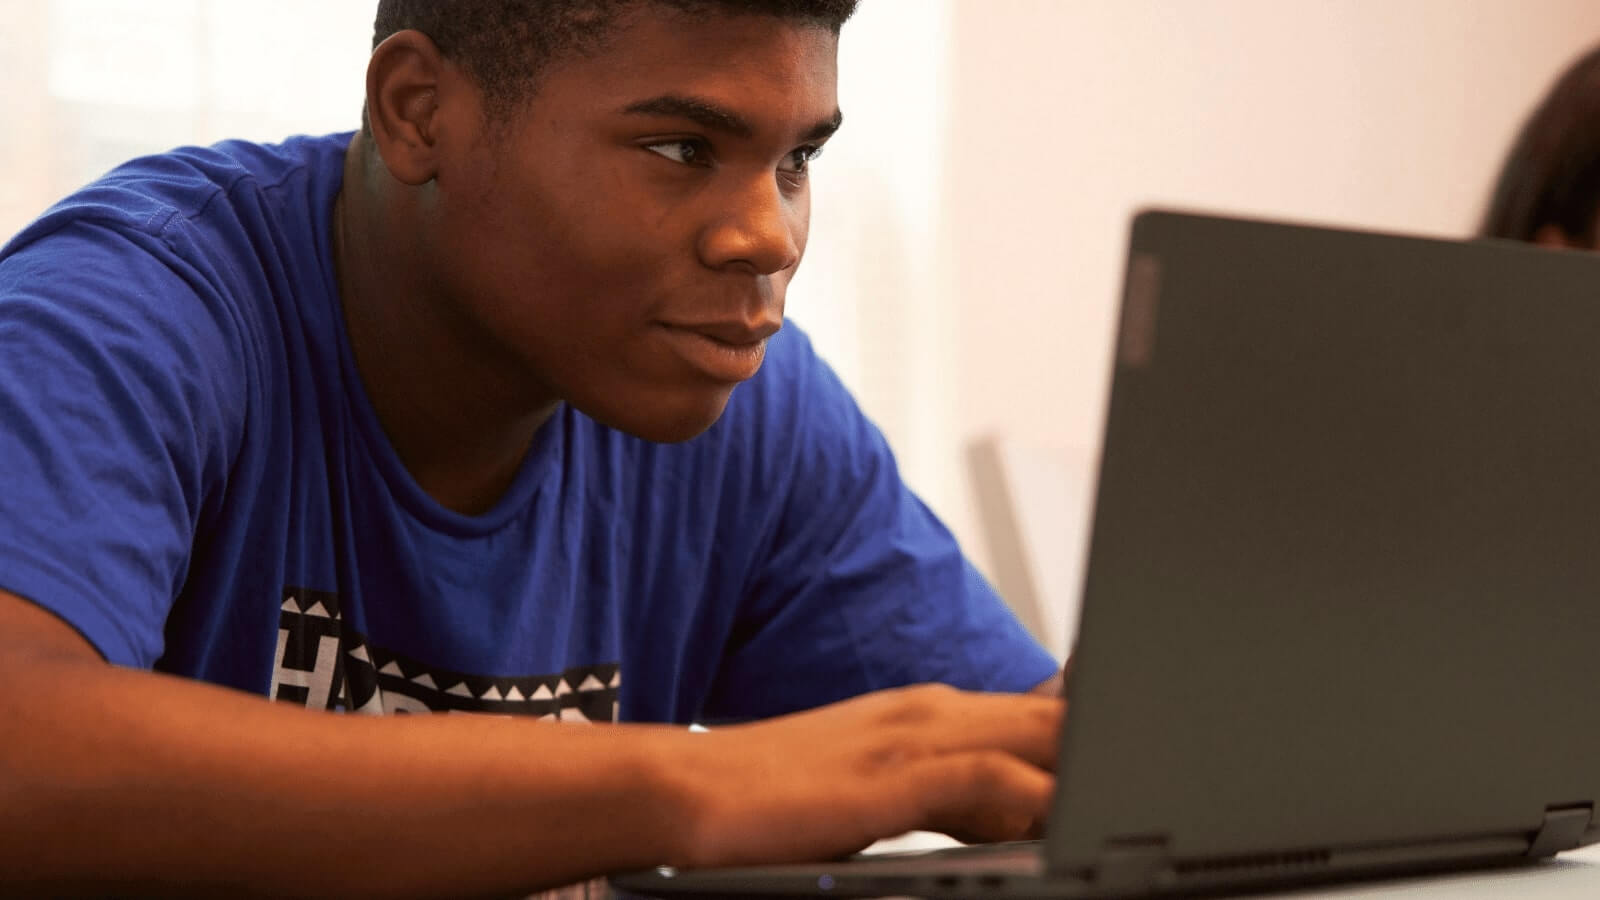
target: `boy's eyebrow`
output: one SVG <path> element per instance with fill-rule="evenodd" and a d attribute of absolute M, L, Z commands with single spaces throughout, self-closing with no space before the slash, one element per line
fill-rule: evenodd
<path fill-rule="evenodd" d="M 803 135 L 802 139 L 808 142 L 824 140 L 832 135 L 841 127 L 843 119 L 842 111 L 836 108 L 832 116 L 828 119 L 819 122 L 814 125 Z"/>
<path fill-rule="evenodd" d="M 704 127 L 728 133 L 741 138 L 751 138 L 755 131 L 744 118 L 709 101 L 696 97 L 668 94 L 632 103 L 622 110 L 625 114 L 668 116 L 688 119 Z M 825 139 L 838 130 L 843 120 L 842 112 L 836 109 L 830 118 L 816 123 L 803 134 L 802 140 L 810 142 Z"/>

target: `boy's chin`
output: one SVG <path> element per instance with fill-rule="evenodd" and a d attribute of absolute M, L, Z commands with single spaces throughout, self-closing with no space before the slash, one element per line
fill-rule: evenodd
<path fill-rule="evenodd" d="M 642 400 L 629 408 L 590 413 L 591 417 L 610 427 L 646 441 L 669 444 L 685 442 L 701 435 L 715 424 L 725 410 L 732 391 L 731 387 L 696 393 L 692 395 Z"/>

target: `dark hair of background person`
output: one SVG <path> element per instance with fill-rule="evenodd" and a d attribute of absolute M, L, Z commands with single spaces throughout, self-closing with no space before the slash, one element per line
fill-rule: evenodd
<path fill-rule="evenodd" d="M 374 27 L 373 47 L 400 30 L 417 30 L 428 36 L 443 55 L 465 69 L 482 88 L 490 115 L 501 114 L 530 95 L 540 70 L 551 60 L 564 54 L 593 52 L 599 49 L 622 13 L 643 3 L 668 7 L 691 16 L 733 13 L 766 15 L 826 28 L 837 34 L 856 9 L 857 0 L 379 0 Z"/>
<path fill-rule="evenodd" d="M 1480 230 L 1481 236 L 1526 241 L 1555 242 L 1551 227 L 1560 230 L 1561 243 L 1596 247 L 1596 220 L 1600 210 L 1600 47 L 1596 47 L 1572 64 L 1558 80 L 1529 117 L 1503 165 Z"/>

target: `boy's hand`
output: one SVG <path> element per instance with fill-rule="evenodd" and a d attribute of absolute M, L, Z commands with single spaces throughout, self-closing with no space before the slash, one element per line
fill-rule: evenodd
<path fill-rule="evenodd" d="M 683 866 L 720 866 L 825 859 L 857 851 L 880 839 L 915 830 L 941 831 L 965 841 L 998 841 L 1037 836 L 1047 812 L 1054 785 L 1053 769 L 1064 704 L 1060 699 L 1030 695 L 976 694 L 934 684 L 882 692 L 782 718 L 682 737 L 698 746 L 684 749 L 692 801 L 683 859 L 672 861 Z"/>

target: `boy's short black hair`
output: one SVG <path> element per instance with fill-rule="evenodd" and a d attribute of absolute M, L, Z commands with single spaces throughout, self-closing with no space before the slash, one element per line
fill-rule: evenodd
<path fill-rule="evenodd" d="M 1600 216 L 1600 46 L 1578 59 L 1560 77 L 1528 119 L 1505 160 L 1480 232 L 1482 236 L 1529 241 L 1545 226 L 1558 226 L 1568 238 L 1592 245 L 1596 240 L 1596 221 Z"/>
<path fill-rule="evenodd" d="M 539 72 L 550 60 L 564 54 L 589 52 L 599 47 L 622 13 L 641 4 L 658 4 L 694 16 L 722 13 L 768 15 L 828 29 L 836 34 L 856 9 L 857 0 L 379 0 L 374 29 L 374 47 L 398 31 L 416 29 L 429 37 L 443 55 L 460 65 L 479 82 L 493 115 L 530 95 Z"/>

